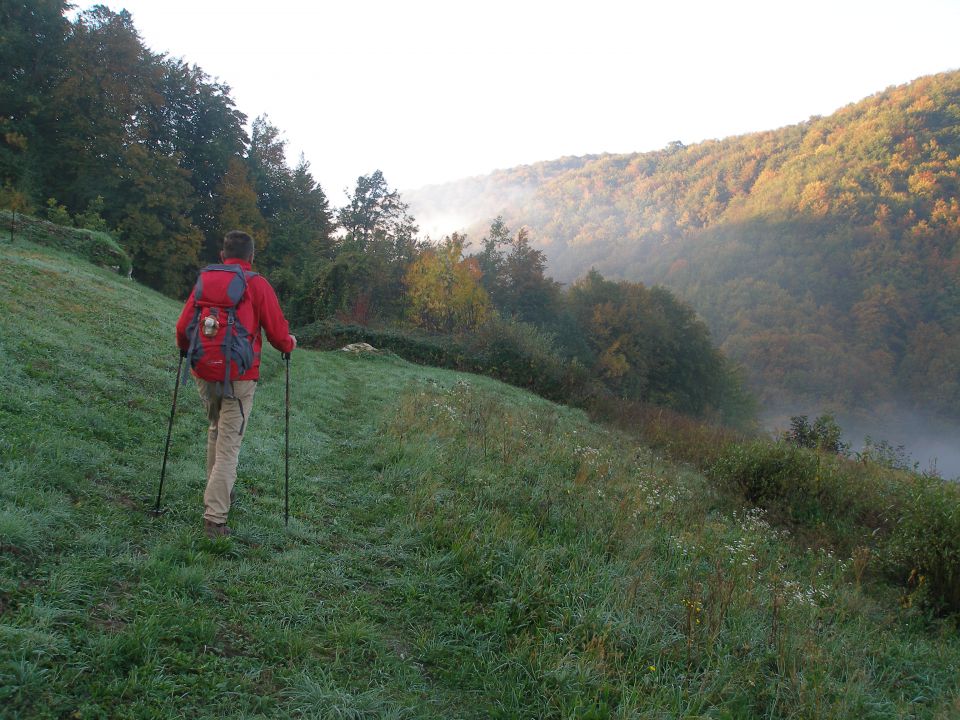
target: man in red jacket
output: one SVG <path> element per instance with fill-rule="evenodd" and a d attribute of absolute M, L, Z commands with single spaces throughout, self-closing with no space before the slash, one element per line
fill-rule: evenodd
<path fill-rule="evenodd" d="M 254 253 L 254 242 L 251 236 L 242 231 L 231 231 L 224 237 L 221 254 L 222 266 L 210 266 L 203 271 L 194 290 L 187 299 L 176 327 L 177 345 L 190 361 L 199 393 L 205 405 L 209 422 L 207 443 L 204 527 L 207 536 L 213 538 L 231 534 L 227 524 L 242 438 L 251 412 L 259 370 L 263 331 L 271 345 L 282 353 L 290 353 L 296 346 L 296 338 L 289 333 L 289 325 L 281 310 L 274 290 L 266 279 L 250 271 Z M 227 312 L 231 313 L 229 323 L 231 332 L 235 323 L 242 341 L 222 340 L 227 334 Z M 209 297 L 216 294 L 218 281 L 229 299 L 218 304 Z M 201 347 L 201 335 L 216 339 Z M 225 358 L 219 353 L 228 347 Z"/>

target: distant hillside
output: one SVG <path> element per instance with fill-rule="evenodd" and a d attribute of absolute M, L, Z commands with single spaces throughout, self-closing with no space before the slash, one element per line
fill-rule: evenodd
<path fill-rule="evenodd" d="M 498 172 L 490 176 L 409 193 L 406 197 L 427 228 L 432 212 L 464 213 L 474 240 L 499 212 L 511 227 L 528 226 L 534 243 L 546 252 L 552 276 L 569 282 L 594 267 L 606 276 L 668 285 L 699 310 L 724 351 L 749 369 L 753 386 L 767 404 L 806 409 L 826 404 L 841 411 L 896 406 L 960 419 L 960 73 L 953 71 L 892 88 L 827 116 L 778 130 L 685 146 L 677 143 L 659 152 L 574 158 Z"/>

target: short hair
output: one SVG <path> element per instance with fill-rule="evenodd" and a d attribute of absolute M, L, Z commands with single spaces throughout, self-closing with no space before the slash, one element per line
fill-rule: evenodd
<path fill-rule="evenodd" d="M 224 236 L 222 248 L 223 254 L 225 258 L 236 258 L 244 260 L 249 260 L 253 257 L 255 246 L 253 238 L 244 231 L 234 230 L 229 232 Z"/>

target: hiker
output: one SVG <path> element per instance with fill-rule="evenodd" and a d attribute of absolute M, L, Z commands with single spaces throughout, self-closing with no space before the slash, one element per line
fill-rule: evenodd
<path fill-rule="evenodd" d="M 229 535 L 230 529 L 226 523 L 233 496 L 241 441 L 250 417 L 259 371 L 262 329 L 271 345 L 286 355 L 296 347 L 296 338 L 291 335 L 274 290 L 265 277 L 250 271 L 254 255 L 254 239 L 243 231 L 230 231 L 224 238 L 220 255 L 222 264 L 208 266 L 201 271 L 195 287 L 186 301 L 176 327 L 177 346 L 190 364 L 209 422 L 206 458 L 206 487 L 204 495 L 204 532 L 211 538 Z"/>

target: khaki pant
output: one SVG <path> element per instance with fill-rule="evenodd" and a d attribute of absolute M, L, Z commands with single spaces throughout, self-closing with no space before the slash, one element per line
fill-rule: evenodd
<path fill-rule="evenodd" d="M 234 398 L 222 398 L 222 383 L 214 383 L 194 377 L 201 398 L 205 405 L 209 422 L 207 444 L 206 471 L 207 483 L 204 495 L 204 518 L 218 524 L 226 522 L 231 503 L 230 498 L 235 482 L 241 442 L 252 410 L 256 381 L 232 381 Z"/>

